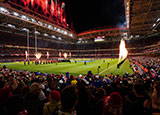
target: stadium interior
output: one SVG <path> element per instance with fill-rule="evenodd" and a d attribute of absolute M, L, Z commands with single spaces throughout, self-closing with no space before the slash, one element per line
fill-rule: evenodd
<path fill-rule="evenodd" d="M 51 113 L 57 115 L 67 115 L 66 113 L 77 115 L 128 115 L 133 115 L 137 114 L 142 115 L 160 115 L 160 40 L 160 0 L 124 0 L 126 27 L 110 27 L 106 26 L 93 28 L 83 32 L 77 33 L 67 22 L 65 11 L 65 3 L 58 0 L 0 0 L 0 82 L 0 114 L 5 115 L 51 115 Z M 119 56 L 121 39 L 125 40 L 125 46 L 129 54 L 120 62 L 112 63 L 112 59 L 118 60 Z M 48 111 L 45 103 L 49 102 L 53 99 L 61 100 L 61 108 L 57 110 L 52 108 L 51 112 Z M 10 99 L 11 97 L 21 99 L 21 98 L 16 95 L 19 94 L 24 98 L 24 106 L 15 105 L 15 107 L 11 107 L 12 103 L 19 103 Z M 33 97 L 35 89 L 43 86 L 43 92 L 39 100 L 35 101 Z M 44 72 L 45 66 L 40 68 L 41 64 L 46 65 L 47 63 L 51 63 L 49 67 L 54 66 L 55 71 L 51 72 L 46 69 Z M 4 94 L 2 91 L 3 82 L 9 88 L 8 92 L 12 92 L 12 97 L 9 93 Z M 22 69 L 14 70 L 14 67 L 7 68 L 17 63 L 20 65 Z M 72 65 L 73 68 L 65 66 L 71 64 L 79 63 L 81 68 Z M 17 82 L 16 84 L 12 78 L 12 85 L 9 78 L 13 75 Z M 35 67 L 31 65 L 30 61 L 35 63 Z M 70 68 L 72 69 L 70 76 L 68 76 Z M 63 100 L 71 100 L 73 97 L 73 101 L 68 102 Z M 74 98 L 79 100 L 74 103 Z M 141 90 L 146 90 L 146 94 Z M 58 113 L 52 113 L 56 111 L 60 112 Z M 137 107 L 141 108 L 136 111 Z M 19 88 L 23 86 L 23 90 Z M 78 94 L 75 90 L 79 90 Z M 50 100 L 49 96 L 53 96 Z M 59 107 L 58 103 L 55 107 Z M 92 92 L 92 97 L 89 92 Z M 112 106 L 113 103 L 117 106 Z M 77 106 L 73 104 L 78 103 Z M 68 63 L 65 65 L 62 63 Z M 29 69 L 27 71 L 27 65 Z M 64 104 L 68 104 L 68 107 Z M 92 60 L 94 61 L 92 65 Z"/>
<path fill-rule="evenodd" d="M 129 56 L 159 56 L 159 19 L 156 15 L 158 4 L 154 3 L 150 3 L 146 2 L 145 4 L 137 2 L 131 2 L 129 6 L 131 10 L 129 15 L 130 23 L 129 21 L 130 28 L 107 28 L 103 27 L 99 28 L 95 28 L 78 34 L 75 33 L 70 29 L 59 23 L 48 22 L 44 19 L 38 17 L 34 17 L 34 16 L 23 11 L 24 9 L 23 7 L 11 2 L 7 4 L 2 3 L 0 10 L 1 14 L 0 21 L 1 39 L 0 37 L 1 46 L 0 55 L 2 60 L 0 61 L 6 60 L 6 61 L 11 59 L 15 56 L 22 61 L 24 60 L 25 51 L 27 50 L 27 35 L 29 35 L 29 44 L 30 54 L 31 58 L 35 59 L 34 53 L 35 45 L 35 34 L 37 38 L 37 47 L 38 51 L 45 55 L 48 50 L 52 57 L 57 58 L 59 57 L 59 52 L 63 53 L 66 52 L 71 53 L 73 58 L 94 58 L 96 54 L 101 58 L 109 56 L 114 56 L 118 57 L 119 49 L 119 43 L 122 38 L 126 40 L 126 45 L 129 51 Z M 95 39 L 99 37 L 103 37 L 104 42 L 96 42 Z M 141 4 L 145 5 L 144 10 L 136 7 L 144 7 Z M 37 12 L 29 11 L 32 13 L 36 13 Z M 149 7 L 145 6 L 147 5 L 152 5 Z M 141 15 L 141 11 L 145 17 Z M 139 17 L 142 16 L 143 18 Z M 42 14 L 36 14 L 41 15 Z"/>

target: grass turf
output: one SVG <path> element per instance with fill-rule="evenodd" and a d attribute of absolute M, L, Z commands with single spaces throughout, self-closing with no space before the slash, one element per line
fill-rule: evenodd
<path fill-rule="evenodd" d="M 72 63 L 66 62 L 61 62 L 56 65 L 55 63 L 51 64 L 42 64 L 36 65 L 32 64 L 28 65 L 24 65 L 24 63 L 23 62 L 5 63 L 1 63 L 0 66 L 2 69 L 3 65 L 6 65 L 8 69 L 22 70 L 27 70 L 32 72 L 36 72 L 39 71 L 45 73 L 52 73 L 59 74 L 67 72 L 71 73 L 69 74 L 71 75 L 78 76 L 80 74 L 87 74 L 88 71 L 92 71 L 93 74 L 97 74 L 98 71 L 97 70 L 98 66 L 100 66 L 99 72 L 100 76 L 104 76 L 105 74 L 110 75 L 108 74 L 113 73 L 115 75 L 119 75 L 121 76 L 126 72 L 130 73 L 128 74 L 133 74 L 133 72 L 131 68 L 130 67 L 130 63 L 128 59 L 121 65 L 119 69 L 117 67 L 118 59 L 105 59 L 105 63 L 104 64 L 103 60 L 95 60 L 92 62 L 87 62 L 86 66 L 85 64 L 84 66 L 84 62 L 79 62 L 75 63 L 73 59 L 72 61 L 71 59 Z M 108 63 L 110 63 L 109 65 L 108 67 Z M 79 61 L 80 59 L 76 60 Z"/>

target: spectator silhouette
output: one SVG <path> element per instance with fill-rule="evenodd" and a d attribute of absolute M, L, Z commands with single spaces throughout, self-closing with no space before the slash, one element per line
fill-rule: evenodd
<path fill-rule="evenodd" d="M 77 99 L 78 101 L 78 91 L 76 87 L 72 86 L 68 86 L 66 87 L 62 90 L 61 97 L 61 101 L 62 107 L 60 111 L 59 110 L 59 115 L 72 115 L 70 114 L 75 115 L 76 115 L 75 105 L 76 106 L 78 102 Z"/>
<path fill-rule="evenodd" d="M 35 82 L 36 83 L 32 83 L 30 87 L 30 91 L 25 97 L 25 106 L 28 112 L 28 115 L 42 115 L 43 105 L 42 101 L 40 101 L 39 95 L 40 97 L 41 89 L 40 84 L 39 84 Z"/>
<path fill-rule="evenodd" d="M 49 99 L 50 101 L 44 105 L 43 114 L 43 115 L 47 115 L 56 114 L 60 108 L 61 106 L 60 97 L 60 93 L 58 91 L 54 90 L 52 91 L 51 92 L 49 96 Z"/>
<path fill-rule="evenodd" d="M 110 94 L 110 96 L 105 97 L 104 101 L 103 114 L 106 115 L 122 115 L 123 113 L 122 114 L 123 105 L 122 98 L 120 94 L 116 92 L 114 92 Z"/>

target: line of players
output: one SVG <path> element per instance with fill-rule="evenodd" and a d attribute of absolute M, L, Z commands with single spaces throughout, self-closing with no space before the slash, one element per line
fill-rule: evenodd
<path fill-rule="evenodd" d="M 51 64 L 56 63 L 57 66 L 57 63 L 60 61 L 58 60 L 33 60 L 35 61 L 24 60 L 24 65 L 30 65 L 32 61 L 32 64 L 38 65 L 41 64 Z"/>
<path fill-rule="evenodd" d="M 33 62 L 31 63 L 37 65 L 40 64 L 51 64 L 56 63 L 56 66 L 58 64 L 59 60 L 33 60 L 35 61 L 24 60 L 24 65 L 30 65 L 30 62 Z M 84 61 L 84 65 L 87 65 L 87 63 L 88 62 Z M 108 69 L 110 63 L 108 63 L 107 66 Z M 103 60 L 103 63 L 105 63 L 105 60 Z M 74 62 L 77 63 L 77 61 Z M 70 62 L 71 64 L 71 61 Z"/>

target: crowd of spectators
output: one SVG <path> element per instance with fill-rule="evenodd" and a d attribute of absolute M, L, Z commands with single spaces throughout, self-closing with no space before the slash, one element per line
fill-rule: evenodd
<path fill-rule="evenodd" d="M 137 57 L 139 58 L 130 59 L 131 62 L 135 61 L 139 63 L 149 70 L 146 72 L 144 71 L 142 75 L 135 73 L 130 76 L 127 72 L 122 76 L 110 74 L 109 76 L 100 77 L 99 75 L 93 75 L 91 71 L 88 71 L 88 73 L 83 75 L 75 76 L 69 75 L 68 72 L 64 74 L 58 75 L 38 72 L 20 71 L 10 70 L 5 66 L 0 69 L 0 111 L 1 115 L 58 115 L 121 115 L 150 115 L 153 113 L 159 113 L 160 111 L 160 63 L 157 58 L 153 59 L 151 58 Z"/>
<path fill-rule="evenodd" d="M 148 49 L 143 52 L 145 53 L 152 53 L 159 52 L 160 50 L 160 44 L 159 46 L 148 48 Z"/>
<path fill-rule="evenodd" d="M 66 52 L 68 53 L 71 52 L 73 58 L 92 58 L 97 57 L 102 58 L 110 56 L 117 56 L 118 58 L 119 51 L 119 47 L 120 41 L 115 41 L 109 40 L 105 42 L 99 42 L 87 43 L 83 44 L 83 43 L 78 44 L 75 39 L 75 43 L 71 44 L 65 43 L 60 43 L 52 41 L 52 39 L 43 39 L 37 36 L 37 42 L 38 52 L 40 52 L 44 55 L 45 55 L 47 51 L 54 57 L 59 56 L 59 52 L 63 53 Z M 0 41 L 0 59 L 1 62 L 5 60 L 12 60 L 14 55 L 17 58 L 21 58 L 22 60 L 20 61 L 23 61 L 25 57 L 25 52 L 27 49 L 27 37 L 25 36 L 11 33 L 1 32 L 0 35 L 1 36 Z M 156 53 L 160 50 L 159 46 L 155 47 L 151 47 L 157 44 L 159 44 L 159 37 L 148 37 L 146 38 L 140 39 L 126 40 L 126 46 L 130 55 L 135 56 Z M 29 47 L 30 47 L 29 51 L 31 58 L 36 57 L 34 56 L 35 50 L 35 38 L 31 36 L 29 38 Z M 1 60 L 2 56 L 3 60 Z M 12 61 L 16 61 L 16 58 L 15 60 Z"/>

